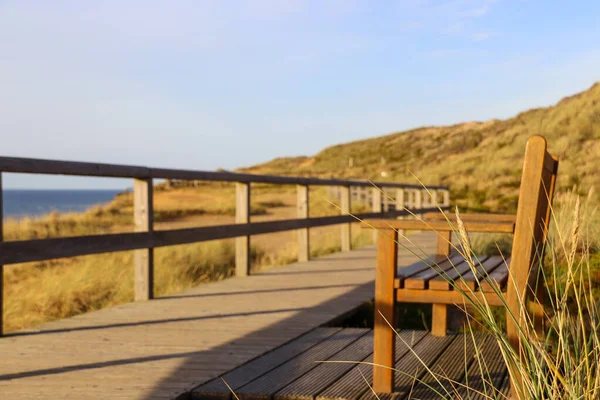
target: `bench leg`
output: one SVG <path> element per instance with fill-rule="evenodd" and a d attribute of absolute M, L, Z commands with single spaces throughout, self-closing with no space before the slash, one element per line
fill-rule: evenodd
<path fill-rule="evenodd" d="M 448 305 L 444 304 L 432 304 L 432 329 L 431 334 L 434 336 L 447 336 L 448 320 Z"/>
<path fill-rule="evenodd" d="M 394 345 L 395 339 L 393 330 L 390 326 L 394 327 L 394 312 L 395 296 L 394 283 L 397 264 L 397 232 L 391 229 L 383 229 L 378 231 L 377 250 L 377 258 L 375 288 L 374 342 L 373 366 L 373 391 L 383 393 L 393 393 L 393 378 L 394 354 L 395 350 Z"/>

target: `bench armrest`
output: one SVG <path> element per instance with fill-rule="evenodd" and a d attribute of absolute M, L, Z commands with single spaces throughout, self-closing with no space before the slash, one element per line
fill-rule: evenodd
<path fill-rule="evenodd" d="M 363 226 L 376 229 L 414 230 L 450 231 L 455 231 L 459 228 L 456 223 L 449 224 L 447 221 L 427 221 L 415 220 L 379 219 L 368 219 L 363 221 Z M 464 221 L 464 225 L 467 232 L 505 233 L 514 233 L 515 222 L 506 222 L 468 221 Z"/>
<path fill-rule="evenodd" d="M 475 221 L 484 222 L 516 222 L 516 215 L 512 214 L 497 214 L 475 213 L 461 213 L 460 216 L 463 222 L 470 221 L 477 222 Z M 430 213 L 425 213 L 423 219 L 427 220 L 444 221 L 451 220 L 449 221 L 456 222 L 456 215 L 453 213 L 447 213 L 443 214 L 439 212 L 428 212 Z"/>

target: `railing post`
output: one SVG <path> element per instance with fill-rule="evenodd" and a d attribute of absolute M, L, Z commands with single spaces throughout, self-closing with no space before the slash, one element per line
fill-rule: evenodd
<path fill-rule="evenodd" d="M 405 208 L 405 189 L 403 188 L 400 188 L 396 189 L 396 201 L 395 208 L 396 206 L 396 211 L 403 211 Z M 404 230 L 398 230 L 398 232 L 400 236 L 404 236 Z M 398 219 L 405 219 L 405 216 L 398 216 Z"/>
<path fill-rule="evenodd" d="M 4 265 L 0 265 L 0 337 L 3 336 L 4 332 L 3 317 L 4 301 L 3 273 L 4 275 L 3 266 Z M 2 174 L 0 171 L 0 244 L 3 240 L 3 197 L 2 178 Z"/>
<path fill-rule="evenodd" d="M 372 190 L 372 211 L 375 213 L 381 213 L 382 211 L 382 195 L 381 191 L 382 189 L 378 187 L 373 187 Z M 374 244 L 376 244 L 378 239 L 378 234 L 377 230 L 374 230 L 373 235 L 373 240 Z"/>
<path fill-rule="evenodd" d="M 350 188 L 347 186 L 340 186 L 341 200 L 341 215 L 349 215 L 350 213 L 351 202 L 350 193 Z M 341 251 L 347 251 L 351 250 L 351 223 L 344 223 L 341 227 Z"/>
<path fill-rule="evenodd" d="M 153 232 L 153 184 L 151 178 L 141 179 L 134 179 L 134 218 L 135 232 Z M 154 297 L 154 248 L 143 249 L 135 250 L 134 256 L 135 280 L 135 301 L 149 300 Z"/>
<path fill-rule="evenodd" d="M 415 191 L 415 210 L 419 210 L 423 208 L 423 191 L 419 189 Z M 421 212 L 417 211 L 415 212 L 422 220 L 423 215 Z"/>
<path fill-rule="evenodd" d="M 297 218 L 302 218 L 306 219 L 309 218 L 309 187 L 306 185 L 297 185 Z M 303 262 L 308 261 L 310 257 L 309 234 L 309 228 L 298 229 L 298 261 Z"/>
<path fill-rule="evenodd" d="M 449 189 L 444 189 L 442 193 L 443 193 L 443 206 L 448 207 L 450 206 L 450 202 Z"/>
<path fill-rule="evenodd" d="M 238 182 L 236 185 L 236 218 L 235 222 L 238 224 L 246 224 L 250 222 L 250 183 L 244 183 Z M 248 276 L 250 269 L 250 236 L 244 236 L 236 238 L 236 276 Z"/>
<path fill-rule="evenodd" d="M 377 245 L 376 277 L 375 283 L 374 322 L 373 391 L 384 393 L 393 393 L 393 369 L 395 356 L 394 333 L 392 328 L 396 327 L 394 311 L 395 296 L 394 284 L 397 266 L 397 248 L 398 232 L 393 229 L 374 230 L 380 236 Z"/>

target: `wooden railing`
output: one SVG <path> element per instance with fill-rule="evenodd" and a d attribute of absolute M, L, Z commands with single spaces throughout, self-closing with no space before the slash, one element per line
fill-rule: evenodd
<path fill-rule="evenodd" d="M 0 195 L 0 321 L 2 320 L 3 297 L 2 266 L 12 264 L 110 252 L 135 250 L 135 300 L 148 300 L 154 297 L 154 282 L 153 249 L 158 247 L 230 238 L 236 238 L 236 276 L 246 276 L 250 272 L 250 236 L 260 234 L 292 230 L 298 230 L 298 259 L 303 262 L 309 259 L 309 229 L 329 225 L 342 224 L 341 251 L 351 250 L 351 237 L 350 224 L 358 219 L 405 216 L 415 212 L 422 213 L 438 210 L 437 205 L 445 209 L 449 207 L 449 192 L 447 186 L 428 186 L 429 195 L 422 186 L 387 182 L 372 182 L 357 180 L 325 179 L 218 172 L 166 169 L 119 165 L 20 158 L 0 157 L 0 192 L 2 188 L 2 173 L 19 173 L 129 178 L 133 178 L 134 232 L 3 242 L 2 237 L 2 199 Z M 155 231 L 153 225 L 153 181 L 158 179 L 236 182 L 236 224 L 181 229 Z M 288 185 L 297 185 L 297 218 L 264 222 L 250 222 L 250 196 L 252 183 L 262 183 Z M 340 188 L 341 216 L 309 217 L 309 186 L 332 186 Z M 371 188 L 372 212 L 350 215 L 351 187 Z M 394 189 L 394 211 L 384 210 L 383 203 L 388 204 L 389 190 Z M 386 201 L 382 202 L 382 193 L 385 193 Z M 0 336 L 3 327 L 0 322 Z"/>

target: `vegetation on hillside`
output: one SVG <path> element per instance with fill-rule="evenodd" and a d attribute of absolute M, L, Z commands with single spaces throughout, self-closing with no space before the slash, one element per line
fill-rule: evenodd
<path fill-rule="evenodd" d="M 596 156 L 600 154 L 600 84 L 596 84 L 588 90 L 562 100 L 554 106 L 529 110 L 509 119 L 466 123 L 443 127 L 425 127 L 330 147 L 311 157 L 279 158 L 270 162 L 241 170 L 252 173 L 279 174 L 327 177 L 340 177 L 416 183 L 415 176 L 427 184 L 450 184 L 452 201 L 464 208 L 495 211 L 514 211 L 516 207 L 524 147 L 527 140 L 531 135 L 540 134 L 547 138 L 550 151 L 560 158 L 558 190 L 563 191 L 577 185 L 583 194 L 592 186 L 598 187 L 600 183 Z M 380 175 L 384 170 L 387 176 Z"/>

